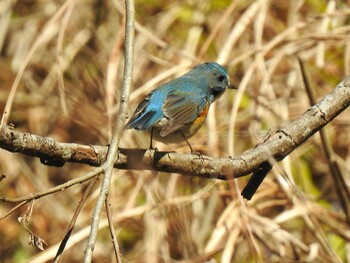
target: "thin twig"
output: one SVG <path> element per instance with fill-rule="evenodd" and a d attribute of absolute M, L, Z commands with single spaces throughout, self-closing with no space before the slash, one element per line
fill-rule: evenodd
<path fill-rule="evenodd" d="M 119 243 L 118 245 L 116 234 L 113 225 L 114 220 L 113 219 L 113 214 L 111 210 L 111 205 L 109 199 L 109 195 L 108 195 L 105 200 L 105 204 L 107 217 L 108 221 L 109 229 L 111 235 L 111 239 L 115 256 L 117 263 L 121 263 L 122 262 L 121 257 L 121 253 L 119 247 Z"/>
<path fill-rule="evenodd" d="M 113 172 L 114 164 L 117 158 L 119 143 L 127 115 L 131 86 L 132 82 L 133 64 L 134 40 L 135 14 L 134 4 L 133 0 L 126 0 L 125 3 L 126 14 L 125 33 L 125 54 L 124 73 L 123 84 L 120 99 L 120 104 L 119 113 L 116 117 L 115 125 L 113 134 L 106 161 L 103 167 L 105 167 L 105 173 L 92 218 L 91 228 L 89 238 L 86 246 L 84 260 L 85 263 L 91 262 L 94 248 L 96 242 L 97 234 L 102 208 L 109 191 L 111 178 Z"/>
<path fill-rule="evenodd" d="M 350 200 L 350 193 L 346 183 L 344 179 L 344 176 L 341 171 L 337 162 L 333 156 L 334 155 L 333 150 L 328 139 L 325 129 L 320 129 L 319 132 L 324 153 L 330 169 L 336 191 L 338 195 L 340 203 L 345 214 L 348 223 L 350 226 L 350 204 L 348 200 Z M 316 102 L 316 100 L 311 87 L 308 80 L 304 66 L 302 61 L 298 56 L 299 67 L 300 65 L 301 74 L 308 97 L 311 105 L 314 105 Z"/>
<path fill-rule="evenodd" d="M 57 186 L 44 191 L 17 198 L 14 198 L 0 197 L 0 202 L 17 203 L 19 203 L 4 215 L 0 217 L 0 221 L 7 217 L 15 211 L 27 203 L 31 201 L 56 192 L 62 191 L 74 185 L 79 184 L 99 175 L 103 172 L 103 168 L 98 169 L 78 178 L 76 178 L 67 182 Z"/>
<path fill-rule="evenodd" d="M 66 233 L 58 249 L 55 257 L 53 261 L 54 262 L 60 262 L 60 261 L 62 257 L 61 256 L 72 233 L 77 220 L 78 216 L 82 210 L 86 201 L 91 194 L 97 181 L 100 178 L 97 176 L 91 180 L 86 188 L 82 197 L 71 220 L 66 232 Z"/>
<path fill-rule="evenodd" d="M 7 217 L 15 211 L 30 201 L 31 200 L 25 200 L 27 201 L 23 201 L 15 206 L 16 207 L 11 208 L 10 211 L 9 211 L 4 215 L 0 217 L 0 221 L 6 218 Z"/>
<path fill-rule="evenodd" d="M 64 183 L 44 191 L 35 193 L 25 196 L 17 198 L 9 198 L 1 196 L 0 198 L 0 202 L 18 203 L 23 201 L 27 202 L 33 200 L 33 199 L 37 199 L 50 194 L 57 192 L 62 191 L 74 185 L 79 184 L 88 180 L 102 173 L 104 169 L 100 168 L 99 168 L 95 170 L 90 172 L 85 175 L 68 181 Z M 0 218 L 0 220 L 2 219 L 4 218 Z"/>

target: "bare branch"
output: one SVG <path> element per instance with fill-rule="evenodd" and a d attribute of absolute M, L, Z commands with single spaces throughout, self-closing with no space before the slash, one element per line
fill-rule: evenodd
<path fill-rule="evenodd" d="M 98 177 L 97 176 L 90 180 L 90 181 L 87 187 L 84 191 L 84 193 L 76 209 L 68 227 L 64 237 L 61 242 L 57 252 L 54 259 L 53 258 L 53 262 L 60 262 L 61 256 L 65 248 L 72 233 L 79 215 L 83 208 L 86 201 L 91 194 L 97 181 L 98 181 Z"/>
<path fill-rule="evenodd" d="M 271 156 L 278 161 L 281 160 L 303 143 L 319 130 L 331 121 L 350 105 L 350 75 L 345 80 L 338 85 L 332 92 L 327 95 L 317 104 L 308 109 L 302 116 L 280 129 L 265 141 L 253 148 L 233 158 L 214 158 L 207 156 L 200 156 L 188 154 L 181 154 L 173 152 L 161 152 L 152 150 L 140 149 L 123 149 L 119 148 L 119 156 L 114 165 L 115 168 L 123 169 L 150 170 L 179 173 L 185 175 L 198 176 L 208 178 L 231 179 L 247 175 L 254 171 L 263 163 L 268 161 Z M 99 146 L 91 146 L 56 142 L 52 139 L 26 133 L 22 133 L 12 130 L 8 127 L 4 126 L 1 130 L 0 139 L 0 148 L 13 152 L 18 152 L 29 155 L 39 157 L 44 164 L 57 165 L 62 165 L 66 162 L 71 162 L 84 163 L 94 166 L 98 166 L 102 164 L 106 157 L 107 147 Z"/>
<path fill-rule="evenodd" d="M 50 194 L 65 190 L 66 189 L 77 184 L 80 184 L 93 178 L 103 173 L 103 169 L 101 168 L 97 168 L 99 169 L 90 172 L 84 175 L 77 178 L 75 178 L 64 183 L 56 186 L 44 191 L 31 194 L 27 196 L 25 196 L 17 198 L 12 198 L 0 197 L 0 202 L 7 202 L 11 203 L 28 202 L 37 199 Z M 2 218 L 1 216 L 0 221 Z"/>
<path fill-rule="evenodd" d="M 117 236 L 114 229 L 113 222 L 115 222 L 115 220 L 113 220 L 113 215 L 111 207 L 111 204 L 109 200 L 109 195 L 108 195 L 105 200 L 105 204 L 107 217 L 108 221 L 109 229 L 111 237 L 112 245 L 113 245 L 113 249 L 116 260 L 117 263 L 121 263 L 122 262 L 121 257 L 121 253 L 119 247 L 118 241 L 117 240 Z"/>
<path fill-rule="evenodd" d="M 114 164 L 118 157 L 118 149 L 120 140 L 127 114 L 132 80 L 134 55 L 134 39 L 135 17 L 135 9 L 133 0 L 125 0 L 125 10 L 126 14 L 125 31 L 125 42 L 124 40 L 125 47 L 124 52 L 125 58 L 123 84 L 120 99 L 119 114 L 116 116 L 113 134 L 108 152 L 106 161 L 103 166 L 105 168 L 105 172 L 100 191 L 93 214 L 89 238 L 86 246 L 84 260 L 85 263 L 91 262 L 94 248 L 96 242 L 97 234 L 102 208 L 109 193 L 110 185 Z"/>

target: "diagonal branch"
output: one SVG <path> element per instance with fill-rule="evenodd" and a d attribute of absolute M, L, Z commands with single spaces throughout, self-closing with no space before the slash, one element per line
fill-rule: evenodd
<path fill-rule="evenodd" d="M 92 256 L 96 241 L 99 223 L 103 205 L 109 193 L 111 179 L 113 172 L 114 163 L 118 159 L 118 152 L 119 144 L 127 114 L 132 80 L 134 57 L 134 38 L 135 16 L 134 0 L 125 0 L 125 13 L 126 13 L 124 51 L 125 60 L 124 65 L 124 72 L 122 88 L 120 98 L 119 112 L 117 116 L 115 116 L 115 122 L 113 134 L 105 163 L 103 165 L 105 172 L 101 186 L 100 192 L 98 197 L 92 217 L 91 227 L 88 241 L 86 245 L 84 259 L 84 263 L 92 262 Z"/>
<path fill-rule="evenodd" d="M 205 177 L 205 178 L 232 179 L 250 174 L 264 163 L 272 158 L 280 161 L 343 111 L 350 105 L 350 75 L 318 103 L 308 109 L 302 116 L 286 125 L 273 134 L 265 141 L 233 158 L 216 158 L 187 154 L 181 154 L 173 152 L 161 152 L 143 149 L 119 149 L 119 157 L 113 167 L 121 169 L 150 170 L 179 173 L 185 175 Z M 62 165 L 66 162 L 82 163 L 94 166 L 100 166 L 106 158 L 107 147 L 101 146 L 90 146 L 71 143 L 63 143 L 57 142 L 52 139 L 26 133 L 18 132 L 6 126 L 2 126 L 0 136 L 0 148 L 13 152 L 19 152 L 28 155 L 39 157 L 44 164 L 55 165 Z"/>

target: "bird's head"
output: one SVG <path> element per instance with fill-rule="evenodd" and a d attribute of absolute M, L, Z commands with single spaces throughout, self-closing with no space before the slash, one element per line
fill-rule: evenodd
<path fill-rule="evenodd" d="M 208 63 L 200 64 L 193 68 L 193 70 L 198 77 L 202 79 L 206 83 L 206 87 L 208 91 L 213 97 L 213 101 L 219 98 L 224 92 L 226 88 L 233 89 L 237 89 L 235 86 L 231 85 L 229 76 L 228 75 L 226 69 L 222 66 L 215 62 L 206 62 Z"/>

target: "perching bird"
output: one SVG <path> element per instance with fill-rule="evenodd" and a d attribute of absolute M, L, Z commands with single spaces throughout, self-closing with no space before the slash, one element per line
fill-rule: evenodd
<path fill-rule="evenodd" d="M 125 126 L 125 129 L 147 130 L 151 132 L 150 148 L 152 148 L 152 139 L 166 143 L 175 143 L 185 140 L 193 153 L 192 148 L 187 139 L 192 137 L 199 129 L 203 124 L 206 118 L 210 105 L 223 94 L 226 88 L 236 88 L 230 84 L 229 77 L 224 67 L 214 62 L 209 62 L 196 66 L 187 73 L 158 87 L 149 93 L 138 106 L 131 118 Z"/>

